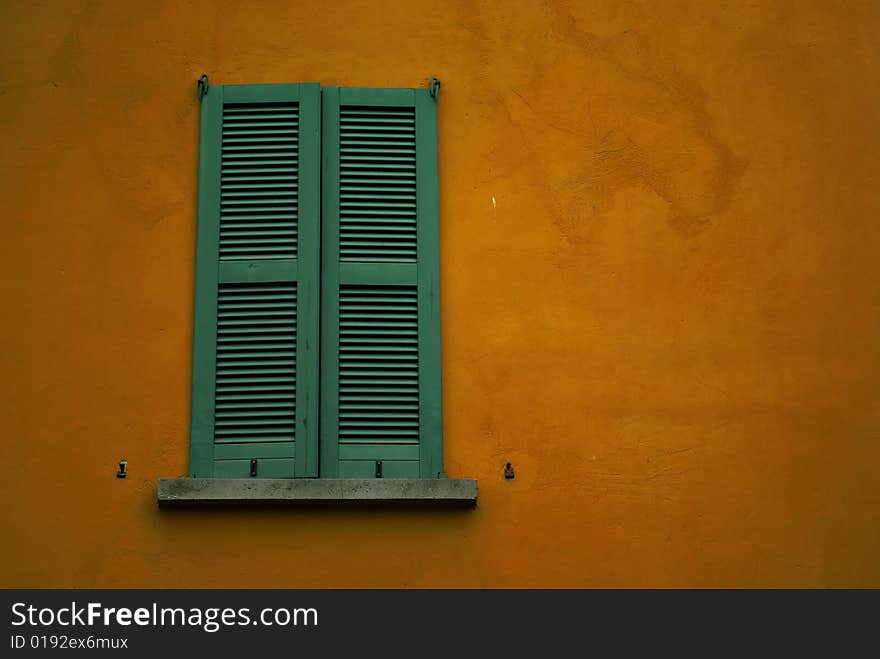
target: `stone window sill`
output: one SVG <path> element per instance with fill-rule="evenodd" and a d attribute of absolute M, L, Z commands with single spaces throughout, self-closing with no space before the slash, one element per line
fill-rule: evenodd
<path fill-rule="evenodd" d="M 158 503 L 160 507 L 186 507 L 259 505 L 312 506 L 326 505 L 369 506 L 412 505 L 458 507 L 474 507 L 477 500 L 477 481 L 470 479 L 223 479 L 166 478 L 158 480 Z"/>

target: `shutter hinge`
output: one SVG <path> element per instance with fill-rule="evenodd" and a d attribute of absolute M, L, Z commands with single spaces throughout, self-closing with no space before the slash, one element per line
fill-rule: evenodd
<path fill-rule="evenodd" d="M 209 82 L 208 75 L 203 73 L 198 79 L 197 84 L 197 90 L 199 101 L 202 101 L 204 97 L 208 93 L 209 89 Z"/>
<path fill-rule="evenodd" d="M 432 98 L 437 101 L 441 84 L 440 79 L 434 75 L 430 80 L 429 85 L 429 93 Z"/>

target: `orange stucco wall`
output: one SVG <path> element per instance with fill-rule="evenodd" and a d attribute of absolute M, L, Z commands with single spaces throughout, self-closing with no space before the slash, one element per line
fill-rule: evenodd
<path fill-rule="evenodd" d="M 0 333 L 1 499 L 0 586 L 68 586 L 880 586 L 880 281 L 876 262 L 880 253 L 880 6 L 875 2 L 221 2 L 107 2 L 3 2 L 0 6 L 0 287 L 5 311 Z M 327 85 L 420 86 L 434 73 L 444 81 L 439 103 L 446 467 L 450 476 L 479 478 L 480 504 L 476 511 L 157 511 L 156 478 L 183 475 L 187 468 L 198 121 L 195 79 L 203 71 L 217 83 L 319 81 Z M 113 477 L 121 458 L 129 460 L 128 480 Z M 517 468 L 515 482 L 501 477 L 507 460 Z"/>

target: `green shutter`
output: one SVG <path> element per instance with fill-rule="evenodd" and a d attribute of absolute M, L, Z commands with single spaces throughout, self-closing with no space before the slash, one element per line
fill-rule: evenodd
<path fill-rule="evenodd" d="M 355 478 L 425 478 L 442 477 L 442 438 L 439 293 L 439 245 L 436 104 L 426 89 L 362 89 L 329 87 L 323 89 L 322 334 L 321 369 L 321 477 Z"/>
<path fill-rule="evenodd" d="M 273 85 L 212 86 L 202 101 L 196 278 L 190 476 L 195 477 L 250 477 L 255 469 L 257 477 L 317 477 L 319 273 L 320 89 L 316 83 Z"/>

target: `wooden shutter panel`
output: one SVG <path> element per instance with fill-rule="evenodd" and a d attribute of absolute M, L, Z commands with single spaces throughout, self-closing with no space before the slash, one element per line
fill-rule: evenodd
<path fill-rule="evenodd" d="M 442 439 L 439 290 L 439 244 L 436 105 L 427 90 L 331 88 L 323 89 L 322 333 L 321 382 L 322 391 L 321 476 L 348 478 L 442 478 Z"/>
<path fill-rule="evenodd" d="M 190 473 L 191 477 L 317 477 L 319 274 L 320 88 L 316 83 L 303 84 L 211 86 L 201 105 L 201 122 Z"/>

